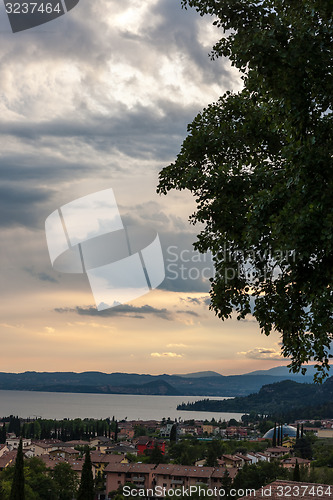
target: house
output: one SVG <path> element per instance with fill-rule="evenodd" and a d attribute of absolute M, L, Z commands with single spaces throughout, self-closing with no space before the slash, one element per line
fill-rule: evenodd
<path fill-rule="evenodd" d="M 214 426 L 209 424 L 204 424 L 200 427 L 202 427 L 202 431 L 208 435 L 209 435 L 213 434 L 214 430 Z"/>
<path fill-rule="evenodd" d="M 304 467 L 309 468 L 311 463 L 311 460 L 295 457 L 290 457 L 292 458 L 287 458 L 281 461 L 281 464 L 283 468 L 292 469 L 294 469 L 296 465 L 297 462 L 300 467 Z"/>
<path fill-rule="evenodd" d="M 121 441 L 123 442 L 118 442 L 114 443 L 107 448 L 105 450 L 105 454 L 114 454 L 118 453 L 121 454 L 125 454 L 129 453 L 134 455 L 138 455 L 137 450 L 134 445 L 130 442 L 125 441 L 127 442 Z"/>
<path fill-rule="evenodd" d="M 125 454 L 104 454 L 97 451 L 92 451 L 90 454 L 92 465 L 95 470 L 95 474 L 102 473 L 104 472 L 104 470 L 108 465 L 122 463 L 129 463 L 129 460 L 127 459 Z"/>
<path fill-rule="evenodd" d="M 266 453 L 269 455 L 271 460 L 273 459 L 280 458 L 285 455 L 289 453 L 289 449 L 285 447 L 281 446 L 276 446 L 278 447 L 271 447 L 266 449 Z"/>
<path fill-rule="evenodd" d="M 263 461 L 268 462 L 270 461 L 270 458 L 268 454 L 260 452 L 247 452 L 246 457 L 251 460 L 251 464 L 256 464 Z"/>
<path fill-rule="evenodd" d="M 121 428 L 118 433 L 118 438 L 121 439 L 123 438 L 126 439 L 130 440 L 134 438 L 134 436 L 135 432 L 133 428 Z"/>
<path fill-rule="evenodd" d="M 137 454 L 139 455 L 143 455 L 147 454 L 146 452 L 152 451 L 154 448 L 157 444 L 163 455 L 165 454 L 165 442 L 163 441 L 157 440 L 153 440 L 153 439 L 146 436 L 142 436 L 140 437 L 139 437 L 136 443 Z"/>
<path fill-rule="evenodd" d="M 325 429 L 317 429 L 317 433 L 316 433 L 318 438 L 333 438 L 333 430 L 332 428 L 329 428 Z M 314 430 L 316 430 L 315 428 Z"/>
<path fill-rule="evenodd" d="M 283 447 L 285 447 L 289 449 L 293 448 L 295 444 L 296 440 L 295 438 L 288 438 L 288 439 L 283 441 Z"/>
<path fill-rule="evenodd" d="M 66 459 L 66 460 L 72 458 L 79 458 L 80 454 L 80 452 L 71 447 L 67 446 L 69 447 L 58 447 L 49 451 L 48 455 L 49 453 L 50 458 L 61 458 L 59 457 Z"/>
<path fill-rule="evenodd" d="M 0 457 L 0 471 L 11 465 L 14 465 L 16 459 L 17 451 L 18 450 L 10 450 L 12 451 L 8 451 L 1 456 Z"/>
<path fill-rule="evenodd" d="M 33 451 L 33 456 L 38 456 L 49 453 L 51 451 L 61 446 L 61 447 L 66 446 L 66 443 L 57 439 L 45 439 L 43 440 L 32 440 L 31 442 L 31 446 L 29 446 L 29 447 L 32 453 Z"/>
<path fill-rule="evenodd" d="M 174 424 L 175 423 L 168 423 L 165 425 L 160 427 L 160 436 L 163 438 L 169 438 L 171 433 L 171 430 Z"/>
<path fill-rule="evenodd" d="M 108 493 L 115 490 L 129 482 L 136 485 L 138 487 L 144 489 L 150 488 L 153 482 L 155 464 L 149 464 L 135 463 L 131 464 L 121 463 L 116 464 L 112 463 L 107 465 L 104 470 L 104 473 L 106 477 L 106 492 Z"/>
<path fill-rule="evenodd" d="M 233 455 L 237 458 L 241 459 L 241 467 L 242 467 L 246 464 L 250 465 L 252 462 L 250 458 L 245 455 L 237 454 Z"/>
<path fill-rule="evenodd" d="M 19 437 L 8 437 L 6 440 L 6 444 L 9 450 L 16 450 L 18 449 L 21 438 Z M 22 439 L 22 445 L 23 449 L 31 445 L 31 439 L 23 438 Z"/>
<path fill-rule="evenodd" d="M 56 458 L 52 458 L 48 455 L 42 455 L 38 458 L 43 461 L 47 468 L 53 470 L 56 465 L 60 463 L 68 463 L 71 467 L 77 474 L 79 480 L 81 478 L 82 470 L 84 463 L 84 458 L 66 459 L 62 457 Z M 95 477 L 94 474 L 94 468 L 93 471 L 93 477 Z"/>
<path fill-rule="evenodd" d="M 281 480 L 277 480 L 255 491 L 251 489 L 248 493 L 246 490 L 246 495 L 242 496 L 242 500 L 253 500 L 253 498 L 259 499 L 280 500 L 285 498 L 289 498 L 302 500 L 327 499 L 332 499 L 332 485 L 297 482 Z"/>
<path fill-rule="evenodd" d="M 234 468 L 239 469 L 241 468 L 243 463 L 241 458 L 240 457 L 236 455 L 232 455 L 226 454 L 227 455 L 223 455 L 222 458 L 226 466 L 226 468 Z"/>
<path fill-rule="evenodd" d="M 0 457 L 2 456 L 9 451 L 9 449 L 7 445 L 5 444 L 0 444 Z"/>

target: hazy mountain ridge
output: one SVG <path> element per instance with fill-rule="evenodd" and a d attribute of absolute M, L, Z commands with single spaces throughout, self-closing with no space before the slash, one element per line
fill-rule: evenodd
<path fill-rule="evenodd" d="M 79 373 L 71 372 L 36 372 L 30 371 L 22 373 L 0 373 L 0 390 L 27 390 L 31 391 L 88 393 L 149 394 L 156 394 L 194 396 L 224 396 L 228 397 L 243 396 L 259 391 L 262 386 L 291 378 L 295 381 L 303 384 L 313 382 L 311 377 L 292 375 L 287 372 L 286 375 L 270 375 L 269 370 L 258 373 L 254 372 L 250 374 L 224 376 L 215 372 L 202 372 L 180 375 L 156 375 L 128 373 L 114 373 L 108 374 L 96 371 Z"/>
<path fill-rule="evenodd" d="M 286 380 L 263 386 L 258 392 L 244 397 L 237 397 L 227 400 L 203 400 L 178 406 L 178 409 L 184 410 L 195 411 L 237 412 L 246 413 L 255 412 L 261 414 L 267 414 L 284 413 L 299 408 L 311 407 L 323 405 L 329 402 L 333 402 L 333 377 L 329 377 L 322 385 L 314 384 L 300 383 L 290 380 Z"/>

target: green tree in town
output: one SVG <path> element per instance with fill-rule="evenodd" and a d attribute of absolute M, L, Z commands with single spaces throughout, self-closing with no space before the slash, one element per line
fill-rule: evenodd
<path fill-rule="evenodd" d="M 176 442 L 177 440 L 177 424 L 173 424 L 170 432 L 170 442 Z"/>
<path fill-rule="evenodd" d="M 287 0 L 182 0 L 183 5 L 193 7 L 202 15 L 210 15 L 223 34 L 213 49 L 213 57 L 228 57 L 241 74 L 244 86 L 238 93 L 226 92 L 217 102 L 207 106 L 188 127 L 188 135 L 175 162 L 163 169 L 160 174 L 158 192 L 165 194 L 172 189 L 187 189 L 195 196 L 197 208 L 190 221 L 204 224 L 194 248 L 202 252 L 211 251 L 215 262 L 215 274 L 211 281 L 211 307 L 222 320 L 229 319 L 235 309 L 239 320 L 251 313 L 256 318 L 263 333 L 267 335 L 276 330 L 281 336 L 283 355 L 291 359 L 291 368 L 298 372 L 307 361 L 315 360 L 318 368 L 317 379 L 321 379 L 327 373 L 330 346 L 333 336 L 333 205 L 332 197 L 333 179 L 333 45 L 332 0 L 300 0 L 294 3 Z"/>
<path fill-rule="evenodd" d="M 207 446 L 207 452 L 205 465 L 208 466 L 213 467 L 217 467 L 218 465 L 218 460 L 221 456 L 223 452 L 223 448 L 220 441 L 216 440 L 212 440 Z"/>
<path fill-rule="evenodd" d="M 10 495 L 10 500 L 25 500 L 25 488 L 24 469 L 24 465 L 23 448 L 22 439 L 21 437 L 19 444 L 15 464 L 14 474 L 12 484 Z"/>
<path fill-rule="evenodd" d="M 85 456 L 85 461 L 83 465 L 81 479 L 79 488 L 77 496 L 77 500 L 94 500 L 95 492 L 93 475 L 92 470 L 92 466 L 90 454 L 90 450 L 87 450 Z"/>
<path fill-rule="evenodd" d="M 147 459 L 148 463 L 156 464 L 165 463 L 166 461 L 164 456 L 158 444 L 156 442 L 152 450 L 146 450 L 145 452 L 147 455 Z"/>
<path fill-rule="evenodd" d="M 292 480 L 296 482 L 300 482 L 300 469 L 299 464 L 296 458 L 296 463 L 293 472 Z"/>
<path fill-rule="evenodd" d="M 43 462 L 37 457 L 24 460 L 24 496 L 25 500 L 57 500 L 55 488 L 53 480 L 49 473 L 49 470 Z M 1 493 L 0 496 L 1 500 L 9 500 L 14 479 L 15 466 L 8 466 L 0 474 L 0 489 Z"/>
<path fill-rule="evenodd" d="M 253 489 L 251 488 L 257 489 L 264 485 L 274 481 L 277 479 L 281 479 L 288 478 L 289 473 L 288 473 L 287 469 L 282 468 L 278 463 L 274 462 L 261 462 L 261 463 L 250 465 L 245 464 L 244 466 L 238 473 L 234 480 L 233 487 L 236 489 Z"/>
<path fill-rule="evenodd" d="M 276 447 L 277 443 L 277 433 L 276 424 L 275 422 L 274 429 L 272 442 L 272 446 L 275 447 Z"/>
<path fill-rule="evenodd" d="M 72 468 L 69 463 L 64 462 L 60 462 L 55 465 L 52 475 L 54 482 L 55 491 L 57 496 L 57 500 L 72 500 L 77 490 L 78 484 L 78 480 L 76 472 Z"/>
<path fill-rule="evenodd" d="M 6 443 L 6 439 L 7 435 L 6 430 L 6 426 L 4 422 L 2 426 L 0 429 L 0 444 L 2 444 Z"/>
<path fill-rule="evenodd" d="M 313 453 L 312 440 L 310 436 L 308 436 L 297 439 L 294 446 L 294 454 L 299 457 L 301 458 L 308 459 L 312 459 Z"/>
<path fill-rule="evenodd" d="M 230 490 L 232 486 L 232 480 L 227 470 L 226 470 L 221 480 L 221 489 L 225 490 L 224 491 L 224 493 L 223 498 L 228 499 L 233 497 L 230 494 Z"/>

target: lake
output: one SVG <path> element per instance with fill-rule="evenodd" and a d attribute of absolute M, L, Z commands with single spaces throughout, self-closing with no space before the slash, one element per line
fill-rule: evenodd
<path fill-rule="evenodd" d="M 10 391 L 0 390 L 0 417 L 13 415 L 25 418 L 32 417 L 39 417 L 48 419 L 79 418 L 93 418 L 100 419 L 114 416 L 118 421 L 123 419 L 132 420 L 160 420 L 164 417 L 166 418 L 187 420 L 191 419 L 210 420 L 214 417 L 217 420 L 229 420 L 233 418 L 240 420 L 242 413 L 227 413 L 188 411 L 177 411 L 176 406 L 183 402 L 193 402 L 200 399 L 230 399 L 221 397 L 195 396 L 159 396 L 104 394 L 91 394 L 21 391 Z"/>

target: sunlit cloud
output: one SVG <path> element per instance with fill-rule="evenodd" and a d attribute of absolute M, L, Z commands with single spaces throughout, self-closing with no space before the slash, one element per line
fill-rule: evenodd
<path fill-rule="evenodd" d="M 178 354 L 173 352 L 166 352 L 162 353 L 154 352 L 155 353 L 151 353 L 151 357 L 154 358 L 182 358 L 183 356 L 182 354 Z"/>
<path fill-rule="evenodd" d="M 237 354 L 240 355 L 244 356 L 247 358 L 261 360 L 277 360 L 281 361 L 283 358 L 281 351 L 274 348 L 263 348 L 259 347 L 257 348 L 251 349 L 247 351 L 238 352 Z"/>
<path fill-rule="evenodd" d="M 170 348 L 186 348 L 190 346 L 183 344 L 178 344 L 174 343 L 176 344 L 167 344 L 167 346 L 165 347 Z"/>
<path fill-rule="evenodd" d="M 45 331 L 50 334 L 56 333 L 55 332 L 56 330 L 52 327 L 47 327 L 49 326 L 45 327 Z"/>

